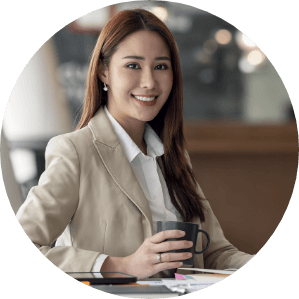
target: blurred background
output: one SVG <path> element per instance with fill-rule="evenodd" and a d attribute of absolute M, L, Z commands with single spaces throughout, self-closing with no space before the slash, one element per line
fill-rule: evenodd
<path fill-rule="evenodd" d="M 24 201 L 31 187 L 37 185 L 39 177 L 45 168 L 44 154 L 47 143 L 54 136 L 74 130 L 80 118 L 85 92 L 86 77 L 92 52 L 101 29 L 113 15 L 122 10 L 141 7 L 154 13 L 166 24 L 173 34 L 178 44 L 184 85 L 184 111 L 186 146 L 191 158 L 194 172 L 222 227 L 227 238 L 240 250 L 250 253 L 257 253 L 273 233 L 282 218 L 292 194 L 298 166 L 298 136 L 295 118 L 290 99 L 281 79 L 273 66 L 264 54 L 247 36 L 225 21 L 206 12 L 190 6 L 164 1 L 137 1 L 108 6 L 81 17 L 59 31 L 42 46 L 31 59 L 20 76 L 13 90 L 6 109 L 1 137 L 1 160 L 4 183 L 15 213 Z"/>

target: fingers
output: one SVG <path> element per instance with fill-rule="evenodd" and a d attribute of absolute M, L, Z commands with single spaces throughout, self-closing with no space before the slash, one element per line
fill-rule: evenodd
<path fill-rule="evenodd" d="M 159 272 L 165 270 L 178 268 L 182 266 L 184 264 L 181 262 L 169 262 L 167 263 L 161 263 L 154 265 L 155 271 L 155 272 Z"/>
<path fill-rule="evenodd" d="M 176 253 L 167 253 L 169 252 L 161 254 L 161 263 L 176 262 L 188 259 L 192 257 L 192 253 L 188 252 Z"/>
<path fill-rule="evenodd" d="M 193 246 L 193 242 L 191 241 L 184 240 L 172 241 L 164 241 L 168 239 L 181 237 L 186 233 L 179 230 L 171 230 L 167 231 L 164 231 L 157 234 L 147 240 L 150 242 L 151 250 L 154 253 L 163 253 L 163 254 L 170 251 L 177 250 L 189 249 Z M 167 261 L 178 260 L 180 259 L 180 257 L 176 259 L 173 257 L 176 255 L 171 255 L 173 259 L 167 259 Z M 160 241 L 162 242 L 157 243 L 155 242 Z"/>
<path fill-rule="evenodd" d="M 185 234 L 185 232 L 184 231 L 176 230 L 168 230 L 157 233 L 150 238 L 150 239 L 152 243 L 160 243 L 166 240 L 167 239 L 176 238 L 180 238 L 184 236 Z"/>
<path fill-rule="evenodd" d="M 165 270 L 170 269 L 178 268 L 182 266 L 183 265 L 182 261 L 192 257 L 192 253 L 188 253 L 184 252 L 186 253 L 165 253 L 161 254 L 161 262 L 159 262 L 158 255 L 159 254 L 156 254 L 152 255 L 152 257 L 150 261 L 151 263 L 155 273 Z"/>
<path fill-rule="evenodd" d="M 149 263 L 154 270 L 153 273 L 156 273 L 164 270 L 171 269 L 179 268 L 183 265 L 182 261 L 186 260 L 192 257 L 192 253 L 188 252 L 168 252 L 170 251 L 184 249 L 188 249 L 193 246 L 193 242 L 185 240 L 179 240 L 185 235 L 185 231 L 175 230 L 168 230 L 156 234 L 146 239 L 142 247 L 145 251 L 147 255 L 147 263 Z M 179 239 L 176 241 L 165 241 L 169 239 Z M 161 253 L 161 262 L 159 261 L 158 256 L 159 253 Z"/>
<path fill-rule="evenodd" d="M 174 250 L 185 249 L 189 248 L 193 246 L 193 242 L 191 241 L 183 240 L 181 241 L 169 241 L 163 242 L 159 244 L 155 244 L 153 248 L 155 252 L 161 252 L 161 253 Z"/>
<path fill-rule="evenodd" d="M 168 253 L 162 253 L 160 257 L 161 262 L 159 262 L 158 257 L 158 255 L 153 255 L 153 261 L 151 261 L 155 264 L 153 266 L 157 272 L 164 270 L 171 269 L 179 268 L 183 265 L 182 261 L 188 259 L 192 257 L 192 253 L 188 252 L 176 253 L 172 253 L 166 252 Z"/>
<path fill-rule="evenodd" d="M 164 270 L 171 269 L 173 269 L 181 267 L 184 264 L 181 261 L 188 259 L 192 257 L 192 253 L 188 252 L 178 253 L 170 253 L 169 252 L 161 254 L 161 263 L 158 261 L 154 266 L 157 272 Z M 156 260 L 158 260 L 157 258 L 156 256 Z"/>

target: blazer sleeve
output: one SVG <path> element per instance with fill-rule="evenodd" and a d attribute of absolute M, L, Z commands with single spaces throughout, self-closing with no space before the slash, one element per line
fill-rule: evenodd
<path fill-rule="evenodd" d="M 87 272 L 91 270 L 96 259 L 100 253 L 67 246 L 60 246 L 51 248 L 51 245 L 63 232 L 75 213 L 79 202 L 80 170 L 80 165 L 76 149 L 72 141 L 67 137 L 62 135 L 53 138 L 50 140 L 46 149 L 46 170 L 41 176 L 39 180 L 38 186 L 32 188 L 29 193 L 26 200 L 17 213 L 17 217 L 21 225 L 28 236 L 40 251 L 53 263 L 65 272 Z"/>
<path fill-rule="evenodd" d="M 208 250 L 203 254 L 204 262 L 204 268 L 209 269 L 225 269 L 232 268 L 239 269 L 244 265 L 254 256 L 240 251 L 229 242 L 225 237 L 222 229 L 216 217 L 213 212 L 209 202 L 206 198 L 201 188 L 197 182 L 197 191 L 202 199 L 204 210 L 205 220 L 202 224 L 199 219 L 195 222 L 201 224 L 202 229 L 209 233 L 210 239 L 210 244 Z M 207 243 L 206 236 L 202 233 L 202 248 L 205 248 Z M 190 166 L 192 167 L 190 157 L 186 151 L 186 156 Z"/>

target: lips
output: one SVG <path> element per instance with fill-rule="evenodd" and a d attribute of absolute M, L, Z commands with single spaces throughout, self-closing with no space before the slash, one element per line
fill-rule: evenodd
<path fill-rule="evenodd" d="M 158 96 L 156 95 L 133 95 L 132 93 L 133 98 L 143 106 L 152 106 L 156 104 Z"/>
<path fill-rule="evenodd" d="M 149 102 L 154 100 L 159 96 L 155 95 L 146 95 L 148 96 L 142 95 L 133 95 L 134 98 L 141 101 Z"/>

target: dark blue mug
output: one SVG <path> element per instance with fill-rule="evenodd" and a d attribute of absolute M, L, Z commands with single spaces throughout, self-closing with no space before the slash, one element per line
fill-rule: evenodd
<path fill-rule="evenodd" d="M 165 221 L 158 221 L 157 224 L 157 233 L 167 230 L 180 230 L 185 232 L 185 236 L 184 236 L 180 238 L 175 238 L 167 239 L 167 241 L 187 240 L 193 242 L 193 246 L 189 248 L 170 251 L 168 252 L 190 252 L 192 253 L 192 257 L 186 260 L 183 260 L 183 265 L 193 265 L 194 261 L 194 254 L 202 254 L 208 250 L 210 242 L 210 238 L 208 233 L 205 231 L 201 229 L 199 229 L 199 225 L 197 224 L 187 222 Z M 204 233 L 207 239 L 207 244 L 205 248 L 201 251 L 196 251 L 196 245 L 197 241 L 198 233 Z"/>

